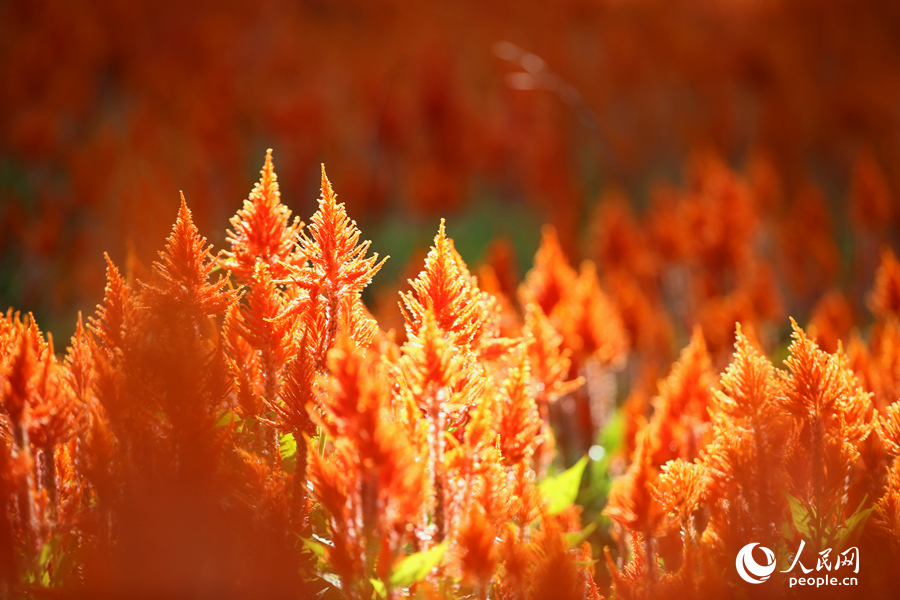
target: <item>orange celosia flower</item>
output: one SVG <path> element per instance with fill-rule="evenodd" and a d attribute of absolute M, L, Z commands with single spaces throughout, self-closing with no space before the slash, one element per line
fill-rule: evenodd
<path fill-rule="evenodd" d="M 455 343 L 472 348 L 480 353 L 484 352 L 502 350 L 496 347 L 499 321 L 499 308 L 495 299 L 489 294 L 480 290 L 455 248 L 452 240 L 446 236 L 443 219 L 433 245 L 425 260 L 425 268 L 416 279 L 409 282 L 413 290 L 401 294 L 401 308 L 405 318 L 408 337 L 416 335 L 422 329 L 426 312 L 432 312 L 436 326 L 454 337 Z"/>
<path fill-rule="evenodd" d="M 421 328 L 404 345 L 401 350 L 402 354 L 398 364 L 400 393 L 415 399 L 422 413 L 430 418 L 440 418 L 445 424 L 453 421 L 455 416 L 468 407 L 479 394 L 483 385 L 474 355 L 455 345 L 438 326 L 436 319 L 431 311 L 425 311 Z"/>
<path fill-rule="evenodd" d="M 784 362 L 790 371 L 779 374 L 779 386 L 775 401 L 791 416 L 798 427 L 797 442 L 789 447 L 786 462 L 791 493 L 808 505 L 816 507 L 817 515 L 821 515 L 812 526 L 819 537 L 813 542 L 826 543 L 825 532 L 834 529 L 831 520 L 843 518 L 847 502 L 847 490 L 850 471 L 860 455 L 859 446 L 873 429 L 871 394 L 863 391 L 849 366 L 849 361 L 839 346 L 837 354 L 823 352 L 792 320 L 794 339 L 790 347 L 791 356 Z"/>
<path fill-rule="evenodd" d="M 846 342 L 854 323 L 854 315 L 852 309 L 844 295 L 837 291 L 833 291 L 822 297 L 813 308 L 809 324 L 807 328 L 809 334 L 823 350 L 834 353 L 837 349 L 839 342 Z"/>
<path fill-rule="evenodd" d="M 34 377 L 31 383 L 30 400 L 28 410 L 29 441 L 37 448 L 48 449 L 65 442 L 74 434 L 77 423 L 76 414 L 79 408 L 68 384 L 66 373 L 55 357 L 52 339 L 49 335 L 47 343 L 36 357 Z"/>
<path fill-rule="evenodd" d="M 601 290 L 594 265 L 589 262 L 584 262 L 577 278 L 560 303 L 551 318 L 556 316 L 567 347 L 572 348 L 575 360 L 582 364 L 590 357 L 596 358 L 602 365 L 610 365 L 620 370 L 630 344 L 617 310 L 605 293 Z"/>
<path fill-rule="evenodd" d="M 871 518 L 872 522 L 872 528 L 877 538 L 886 539 L 892 549 L 895 553 L 900 546 L 900 490 L 894 489 L 890 489 L 885 494 L 877 503 Z"/>
<path fill-rule="evenodd" d="M 227 237 L 232 249 L 224 254 L 223 267 L 228 269 L 244 282 L 251 281 L 258 263 L 268 266 L 274 279 L 281 279 L 287 275 L 289 268 L 303 263 L 306 257 L 296 248 L 302 226 L 298 216 L 291 222 L 291 210 L 280 201 L 280 191 L 272 160 L 272 150 L 268 149 L 260 179 L 239 211 L 230 221 L 234 231 L 228 231 Z"/>
<path fill-rule="evenodd" d="M 590 571 L 587 567 L 591 564 L 589 547 L 568 548 L 561 527 L 552 519 L 548 519 L 548 523 L 542 529 L 537 544 L 541 557 L 534 572 L 530 597 L 534 600 L 602 600 L 594 582 Z"/>
<path fill-rule="evenodd" d="M 820 422 L 827 427 L 843 419 L 851 437 L 850 441 L 859 441 L 867 435 L 869 430 L 866 407 L 870 404 L 871 395 L 862 390 L 848 365 L 847 359 L 840 348 L 836 354 L 830 355 L 822 350 L 792 321 L 794 339 L 790 348 L 791 355 L 785 362 L 790 372 L 782 377 L 778 401 L 792 416 L 802 422 Z"/>
<path fill-rule="evenodd" d="M 878 268 L 873 289 L 868 299 L 868 304 L 870 309 L 876 317 L 884 318 L 890 315 L 900 315 L 900 264 L 892 249 L 885 247 L 881 254 L 881 263 Z"/>
<path fill-rule="evenodd" d="M 234 408 L 242 418 L 253 417 L 263 412 L 264 408 L 262 385 L 262 373 L 260 352 L 253 348 L 243 335 L 246 325 L 239 306 L 235 304 L 228 308 L 223 321 L 223 345 L 227 354 L 234 379 Z"/>
<path fill-rule="evenodd" d="M 314 446 L 310 448 L 310 471 L 315 493 L 332 516 L 336 558 L 349 589 L 364 588 L 367 581 L 363 574 L 372 572 L 376 554 L 389 565 L 399 553 L 411 534 L 408 524 L 419 530 L 424 526 L 422 519 L 430 497 L 430 490 L 420 437 L 403 432 L 395 412 L 383 365 L 371 352 L 354 346 L 353 342 L 345 338 L 330 352 L 328 364 L 330 375 L 325 380 L 319 395 L 324 414 L 320 422 L 333 441 L 332 463 L 323 462 Z M 332 468 L 334 464 L 341 464 L 340 474 Z"/>
<path fill-rule="evenodd" d="M 529 364 L 520 350 L 517 357 L 518 361 L 513 367 L 506 382 L 504 382 L 500 405 L 499 418 L 496 426 L 504 462 L 509 465 L 514 465 L 529 458 L 534 451 L 542 425 L 542 421 L 539 415 L 537 405 L 529 390 L 529 381 L 530 371 Z"/>
<path fill-rule="evenodd" d="M 289 319 L 276 319 L 283 311 L 286 299 L 282 291 L 276 283 L 267 265 L 261 264 L 256 267 L 249 282 L 245 296 L 246 306 L 241 309 L 242 320 L 234 322 L 240 329 L 243 336 L 262 356 L 263 367 L 267 377 L 267 387 L 275 384 L 268 379 L 277 378 L 280 369 L 296 351 L 294 344 L 294 322 Z M 270 398 L 274 398 L 274 394 L 266 394 Z"/>
<path fill-rule="evenodd" d="M 884 442 L 889 452 L 896 456 L 900 455 L 900 402 L 896 402 L 887 407 L 885 415 L 881 416 L 876 415 L 875 424 L 879 435 Z"/>
<path fill-rule="evenodd" d="M 88 318 L 89 328 L 102 343 L 108 354 L 124 348 L 126 332 L 130 326 L 134 311 L 134 294 L 108 255 L 104 254 L 107 265 L 107 281 L 103 303 L 98 307 L 96 316 Z"/>
<path fill-rule="evenodd" d="M 676 515 L 685 528 L 693 512 L 705 501 L 710 483 L 710 477 L 704 464 L 690 463 L 680 459 L 667 462 L 662 467 L 654 491 L 665 512 Z"/>
<path fill-rule="evenodd" d="M 746 543 L 740 541 L 750 535 L 774 544 L 776 532 L 774 525 L 783 519 L 786 506 L 782 495 L 786 474 L 782 459 L 784 446 L 792 432 L 786 414 L 777 402 L 778 382 L 775 369 L 766 357 L 754 346 L 738 324 L 736 331 L 735 351 L 731 362 L 721 377 L 722 391 L 716 391 L 712 407 L 715 415 L 713 441 L 705 450 L 702 459 L 710 474 L 711 522 L 705 535 L 711 545 L 735 551 Z"/>
<path fill-rule="evenodd" d="M 530 341 L 528 348 L 528 355 L 532 366 L 531 373 L 535 383 L 539 408 L 542 416 L 546 417 L 547 405 L 561 396 L 572 391 L 583 383 L 579 379 L 569 380 L 570 358 L 571 350 L 562 347 L 563 338 L 555 329 L 537 302 L 529 302 L 525 307 L 525 322 L 522 331 Z"/>
<path fill-rule="evenodd" d="M 711 361 L 701 329 L 695 328 L 689 346 L 684 349 L 667 378 L 659 382 L 659 395 L 651 401 L 655 410 L 648 426 L 654 450 L 652 456 L 655 465 L 659 466 L 675 458 L 690 460 L 699 457 L 700 450 L 709 442 L 710 424 L 709 408 L 715 385 L 715 375 L 711 369 Z"/>
<path fill-rule="evenodd" d="M 324 362 L 327 352 L 334 345 L 340 324 L 344 326 L 351 336 L 361 345 L 367 345 L 375 335 L 377 327 L 361 306 L 360 293 L 371 281 L 386 259 L 377 262 L 378 254 L 366 257 L 371 242 L 359 243 L 360 233 L 354 222 L 348 218 L 344 204 L 335 202 L 337 197 L 328 179 L 323 165 L 319 207 L 306 231 L 301 235 L 300 250 L 307 261 L 290 268 L 288 276 L 284 282 L 295 284 L 300 290 L 280 318 L 291 318 L 300 314 L 304 315 L 306 328 L 313 337 L 310 346 L 319 365 Z"/>
<path fill-rule="evenodd" d="M 410 404 L 418 407 L 428 424 L 429 467 L 436 495 L 436 523 L 438 540 L 443 539 L 445 523 L 443 513 L 444 502 L 443 465 L 446 444 L 445 429 L 460 418 L 482 391 L 484 382 L 474 356 L 466 347 L 458 348 L 439 327 L 432 312 L 428 309 L 423 316 L 422 328 L 405 343 L 397 367 L 399 394 Z"/>
<path fill-rule="evenodd" d="M 200 236 L 196 227 L 193 223 L 191 213 L 182 194 L 178 218 L 171 234 L 166 243 L 166 250 L 160 253 L 160 260 L 153 264 L 151 281 L 142 284 L 143 301 L 147 307 L 161 315 L 169 316 L 181 311 L 188 311 L 195 317 L 224 314 L 226 308 L 236 297 L 236 293 L 226 289 L 227 281 L 222 277 L 212 284 L 208 281 L 217 261 L 211 254 L 211 246 L 205 246 L 206 238 Z"/>
<path fill-rule="evenodd" d="M 96 376 L 91 349 L 83 323 L 82 316 L 79 311 L 75 330 L 65 357 L 66 376 L 71 390 L 78 403 L 85 407 L 90 406 L 94 400 L 94 385 Z"/>
<path fill-rule="evenodd" d="M 496 524 L 491 515 L 484 510 L 479 503 L 475 502 L 470 505 L 455 537 L 460 571 L 464 582 L 477 589 L 477 598 L 487 598 L 487 590 L 497 566 L 498 549 L 495 544 L 495 539 L 497 535 Z"/>
<path fill-rule="evenodd" d="M 651 462 L 650 446 L 651 442 L 647 428 L 639 436 L 634 458 L 625 475 L 614 480 L 605 512 L 609 517 L 630 533 L 643 535 L 646 544 L 650 544 L 654 535 L 660 532 L 665 524 L 665 512 L 654 495 L 657 474 Z"/>
<path fill-rule="evenodd" d="M 551 314 L 556 306 L 568 292 L 574 284 L 577 274 L 570 266 L 560 245 L 555 229 L 549 226 L 545 226 L 542 231 L 541 244 L 534 258 L 534 266 L 526 275 L 525 280 L 520 287 L 520 296 L 523 305 L 527 305 L 529 301 L 534 301 L 539 305 L 545 314 Z"/>

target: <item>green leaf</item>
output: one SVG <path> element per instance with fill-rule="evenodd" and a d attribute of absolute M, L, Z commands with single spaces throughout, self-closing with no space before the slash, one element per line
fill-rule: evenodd
<path fill-rule="evenodd" d="M 810 513 L 803 505 L 800 500 L 787 493 L 785 493 L 789 503 L 794 526 L 801 535 L 808 540 L 813 541 L 812 520 Z"/>
<path fill-rule="evenodd" d="M 239 423 L 241 420 L 235 412 L 231 410 L 227 410 L 222 413 L 219 417 L 215 425 L 216 428 L 227 426 L 232 423 Z"/>
<path fill-rule="evenodd" d="M 874 504 L 872 507 L 863 510 L 862 507 L 853 515 L 846 520 L 845 526 L 849 532 L 854 533 L 861 530 L 866 521 L 875 508 Z"/>
<path fill-rule="evenodd" d="M 59 560 L 55 565 L 53 577 L 55 585 L 65 585 L 69 577 L 79 568 L 83 561 L 81 554 L 81 547 L 77 545 L 73 547 L 67 547 L 66 551 L 61 554 Z"/>
<path fill-rule="evenodd" d="M 293 474 L 296 461 L 297 443 L 292 433 L 284 433 L 279 435 L 279 448 L 282 461 L 282 469 L 287 473 Z"/>
<path fill-rule="evenodd" d="M 432 569 L 440 563 L 448 545 L 448 540 L 430 549 L 410 555 L 401 560 L 392 572 L 389 579 L 390 587 L 395 588 L 406 587 L 424 579 Z"/>
<path fill-rule="evenodd" d="M 285 433 L 280 435 L 279 443 L 281 456 L 283 460 L 293 457 L 297 451 L 297 443 L 292 433 Z"/>
<path fill-rule="evenodd" d="M 580 497 L 581 501 L 590 512 L 592 506 L 602 507 L 605 503 L 611 487 L 612 481 L 610 466 L 613 459 L 620 450 L 624 441 L 624 413 L 620 408 L 612 413 L 595 440 L 595 444 L 604 450 L 601 460 L 591 460 L 586 470 L 588 482 L 587 489 L 582 491 Z M 602 521 L 607 517 L 601 516 Z"/>
<path fill-rule="evenodd" d="M 624 443 L 626 419 L 623 410 L 616 410 L 610 417 L 598 436 L 597 443 L 603 447 L 606 451 L 606 458 L 615 453 Z"/>
<path fill-rule="evenodd" d="M 37 576 L 33 579 L 37 582 L 46 587 L 50 585 L 50 571 L 49 567 L 51 562 L 59 549 L 61 544 L 61 536 L 53 536 L 48 542 L 43 545 L 40 553 Z"/>
<path fill-rule="evenodd" d="M 567 470 L 557 475 L 545 479 L 538 486 L 548 505 L 548 513 L 552 515 L 557 514 L 574 503 L 577 497 L 582 477 L 589 458 L 585 455 L 577 463 Z"/>
<path fill-rule="evenodd" d="M 867 519 L 874 510 L 875 506 L 865 509 L 863 508 L 866 500 L 864 497 L 856 512 L 845 521 L 836 538 L 836 543 L 837 549 L 844 547 L 850 540 L 854 539 L 861 533 Z"/>
<path fill-rule="evenodd" d="M 377 596 L 381 598 L 386 598 L 387 594 L 387 590 L 385 584 L 379 579 L 371 578 L 370 582 L 373 588 L 374 593 L 373 597 Z"/>
<path fill-rule="evenodd" d="M 597 528 L 597 522 L 590 522 L 584 529 L 579 532 L 567 533 L 564 536 L 570 548 L 578 546 L 587 539 L 590 534 Z"/>
<path fill-rule="evenodd" d="M 300 538 L 306 548 L 315 554 L 317 558 L 324 561 L 325 559 L 326 548 L 325 544 L 315 540 L 307 538 Z"/>
<path fill-rule="evenodd" d="M 49 565 L 52 556 L 60 546 L 60 539 L 58 536 L 54 536 L 53 538 L 42 546 L 41 553 L 39 559 L 39 564 L 42 569 Z"/>

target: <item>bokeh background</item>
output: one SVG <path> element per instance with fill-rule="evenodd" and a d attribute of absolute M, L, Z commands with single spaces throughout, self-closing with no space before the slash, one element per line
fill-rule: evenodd
<path fill-rule="evenodd" d="M 890 0 L 591 0 L 459 2 L 276 0 L 232 1 L 4 1 L 0 9 L 0 306 L 32 311 L 45 328 L 67 340 L 78 310 L 90 312 L 102 296 L 106 250 L 118 264 L 153 260 L 175 218 L 182 189 L 202 232 L 221 249 L 228 222 L 256 181 L 267 148 L 272 148 L 285 202 L 304 219 L 316 208 L 319 163 L 325 163 L 336 189 L 376 251 L 392 255 L 368 300 L 375 305 L 395 303 L 399 282 L 414 271 L 442 216 L 467 262 L 487 261 L 508 290 L 531 261 L 544 222 L 553 224 L 570 259 L 594 258 L 627 317 L 627 303 L 668 304 L 685 330 L 704 313 L 678 309 L 677 271 L 658 269 L 659 260 L 700 258 L 704 269 L 728 252 L 729 239 L 751 236 L 759 276 L 711 293 L 724 320 L 742 309 L 727 304 L 731 289 L 759 290 L 751 306 L 784 324 L 784 312 L 806 319 L 823 292 L 841 293 L 840 311 L 864 312 L 864 290 L 870 289 L 880 247 L 895 240 L 900 218 L 895 202 L 900 192 L 900 3 Z M 720 280 L 741 279 L 747 257 L 737 257 Z M 707 241 L 701 249 L 686 250 L 684 239 Z M 662 281 L 663 293 L 652 292 L 648 280 Z"/>

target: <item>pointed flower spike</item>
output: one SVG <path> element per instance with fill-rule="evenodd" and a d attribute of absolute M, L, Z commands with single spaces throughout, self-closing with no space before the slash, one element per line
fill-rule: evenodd
<path fill-rule="evenodd" d="M 152 264 L 152 283 L 144 284 L 145 300 L 150 307 L 166 314 L 182 312 L 199 316 L 222 315 L 225 310 L 237 297 L 237 292 L 227 288 L 227 280 L 223 277 L 212 283 L 208 281 L 217 260 L 211 255 L 211 246 L 206 246 L 206 238 L 200 237 L 182 192 L 178 216 L 172 232 L 167 241 L 165 251 L 159 253 L 160 259 Z"/>
<path fill-rule="evenodd" d="M 71 345 L 64 360 L 67 371 L 67 376 L 71 390 L 77 400 L 84 408 L 92 404 L 93 394 L 93 387 L 96 376 L 91 350 L 83 324 L 82 315 L 79 310 L 76 326 L 76 330 L 71 340 Z"/>
<path fill-rule="evenodd" d="M 530 299 L 538 303 L 543 311 L 549 315 L 574 284 L 577 274 L 570 264 L 563 251 L 554 228 L 548 225 L 542 229 L 542 237 L 540 246 L 534 258 L 534 266 L 526 275 L 524 283 L 520 287 L 519 292 L 524 304 Z"/>
<path fill-rule="evenodd" d="M 717 383 L 716 375 L 711 367 L 711 360 L 702 331 L 698 326 L 694 330 L 690 343 L 682 352 L 666 378 L 659 383 L 659 395 L 653 399 L 654 413 L 649 425 L 653 447 L 653 462 L 657 467 L 674 458 L 694 459 L 698 457 L 700 451 L 710 440 L 711 425 L 709 409 Z"/>
<path fill-rule="evenodd" d="M 658 531 L 664 522 L 665 513 L 654 493 L 657 474 L 651 463 L 649 429 L 646 428 L 639 433 L 634 459 L 624 475 L 613 481 L 605 513 L 629 532 L 652 535 Z"/>
<path fill-rule="evenodd" d="M 424 270 L 410 283 L 412 290 L 401 294 L 401 307 L 409 334 L 416 335 L 422 327 L 425 313 L 430 310 L 439 329 L 452 335 L 459 345 L 477 346 L 481 338 L 492 335 L 490 320 L 497 307 L 494 299 L 478 288 L 454 246 L 453 241 L 446 235 L 445 224 L 442 219 L 432 247 L 426 257 Z"/>
<path fill-rule="evenodd" d="M 754 346 L 743 332 L 739 322 L 736 326 L 736 339 L 733 359 L 722 376 L 721 384 L 725 391 L 716 391 L 716 398 L 719 406 L 727 413 L 736 417 L 747 417 L 759 414 L 764 405 L 772 401 L 776 392 L 775 370 L 768 358 Z"/>
<path fill-rule="evenodd" d="M 328 178 L 323 163 L 322 168 L 321 197 L 319 201 L 319 208 L 311 220 L 310 225 L 302 237 L 301 247 L 308 258 L 316 275 L 324 281 L 327 292 L 337 298 L 362 291 L 371 281 L 372 277 L 379 271 L 386 258 L 379 262 L 377 253 L 371 257 L 365 257 L 371 244 L 367 241 L 359 243 L 361 233 L 354 222 L 348 218 L 344 203 L 337 203 L 337 197 Z"/>
<path fill-rule="evenodd" d="M 895 402 L 888 406 L 884 415 L 878 416 L 876 420 L 876 425 L 878 433 L 890 453 L 896 456 L 900 454 L 900 402 Z"/>
<path fill-rule="evenodd" d="M 382 267 L 387 257 L 378 262 L 378 255 L 366 256 L 370 246 L 370 241 L 359 242 L 361 233 L 354 222 L 348 218 L 344 204 L 339 203 L 322 164 L 322 184 L 319 208 L 312 218 L 309 226 L 301 236 L 299 250 L 306 259 L 302 265 L 290 268 L 287 278 L 278 282 L 296 286 L 301 292 L 278 318 L 288 318 L 304 315 L 307 329 L 315 332 L 316 339 L 311 345 L 316 355 L 316 364 L 323 364 L 328 351 L 334 344 L 341 327 L 360 344 L 372 339 L 376 326 L 361 305 L 360 294 Z"/>
<path fill-rule="evenodd" d="M 542 418 L 546 419 L 548 414 L 548 405 L 559 397 L 576 389 L 583 384 L 582 378 L 568 379 L 571 363 L 570 356 L 571 352 L 562 348 L 563 338 L 555 329 L 549 319 L 536 301 L 528 301 L 525 306 L 525 320 L 523 331 L 528 342 L 528 353 L 532 376 L 537 390 L 536 399 Z"/>
<path fill-rule="evenodd" d="M 0 403 L 8 418 L 16 445 L 23 448 L 26 443 L 25 434 L 28 426 L 30 401 L 34 392 L 34 380 L 40 368 L 29 329 L 21 326 L 15 328 L 13 337 L 7 349 L 11 352 L 2 358 L 0 377 Z"/>
<path fill-rule="evenodd" d="M 301 253 L 297 251 L 296 246 L 303 225 L 297 217 L 291 220 L 291 210 L 281 202 L 279 187 L 272 160 L 272 150 L 268 149 L 260 180 L 255 186 L 243 206 L 230 221 L 232 229 L 227 232 L 227 238 L 232 250 L 224 253 L 223 267 L 231 271 L 241 281 L 246 282 L 252 277 L 257 263 L 269 265 L 274 279 L 281 279 L 287 276 L 289 267 L 299 265 L 305 261 Z"/>
<path fill-rule="evenodd" d="M 503 459 L 507 465 L 515 465 L 530 457 L 537 442 L 542 423 L 537 406 L 529 387 L 530 371 L 528 361 L 523 351 L 519 350 L 516 357 L 516 362 L 503 386 L 500 414 L 497 430 L 500 436 Z"/>
<path fill-rule="evenodd" d="M 108 352 L 124 349 L 125 343 L 126 331 L 130 324 L 134 309 L 134 294 L 107 253 L 104 254 L 107 265 L 107 280 L 104 299 L 97 309 L 96 316 L 88 318 L 88 327 L 91 331 L 102 343 Z"/>
<path fill-rule="evenodd" d="M 790 356 L 784 361 L 788 368 L 788 373 L 781 373 L 780 391 L 777 399 L 791 415 L 800 420 L 813 422 L 820 419 L 835 419 L 841 416 L 852 416 L 854 430 L 864 425 L 857 420 L 865 418 L 871 395 L 863 391 L 849 366 L 849 362 L 840 345 L 835 355 L 825 352 L 791 319 L 793 330 L 793 341 L 789 347 Z M 860 428 L 859 434 L 864 434 Z"/>
<path fill-rule="evenodd" d="M 296 350 L 293 335 L 293 320 L 276 318 L 284 309 L 285 297 L 273 279 L 271 268 L 263 263 L 258 263 L 246 289 L 245 297 L 246 305 L 241 307 L 242 325 L 242 334 L 251 345 L 264 354 L 263 362 L 268 362 L 267 370 L 276 375 Z"/>

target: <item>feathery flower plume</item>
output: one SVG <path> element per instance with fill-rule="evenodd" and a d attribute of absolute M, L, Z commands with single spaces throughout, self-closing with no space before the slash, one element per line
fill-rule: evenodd
<path fill-rule="evenodd" d="M 530 459 L 538 443 L 542 423 L 535 400 L 531 393 L 529 384 L 530 374 L 529 362 L 521 349 L 514 356 L 516 362 L 510 371 L 508 379 L 504 382 L 501 396 L 499 416 L 496 427 L 500 440 L 500 446 L 504 463 L 511 466 Z"/>
<path fill-rule="evenodd" d="M 881 254 L 881 262 L 876 272 L 874 287 L 868 298 L 868 305 L 873 314 L 879 318 L 884 318 L 889 315 L 900 316 L 900 262 L 891 248 L 885 247 Z"/>
<path fill-rule="evenodd" d="M 666 526 L 666 513 L 654 493 L 656 481 L 658 475 L 652 463 L 649 429 L 645 429 L 639 435 L 634 458 L 626 473 L 618 479 L 614 480 L 604 512 L 630 535 L 634 543 L 640 542 L 640 561 L 648 589 L 652 588 L 658 578 L 656 553 L 654 547 L 654 539 Z"/>
<path fill-rule="evenodd" d="M 281 202 L 279 187 L 272 160 L 272 150 L 268 149 L 260 179 L 239 211 L 229 220 L 233 229 L 227 232 L 227 238 L 232 250 L 224 253 L 223 267 L 231 271 L 241 282 L 248 282 L 254 275 L 258 263 L 268 266 L 274 279 L 283 279 L 288 273 L 289 267 L 302 264 L 306 258 L 296 248 L 303 224 L 297 216 L 291 222 L 291 210 Z"/>
<path fill-rule="evenodd" d="M 846 510 L 849 473 L 860 454 L 858 448 L 873 428 L 871 394 L 862 390 L 841 347 L 835 355 L 823 352 L 793 320 L 793 341 L 790 347 L 791 355 L 785 362 L 789 372 L 780 372 L 776 401 L 791 417 L 799 429 L 797 434 L 799 443 L 791 444 L 786 461 L 791 492 L 807 506 L 814 506 L 818 516 L 812 526 L 817 538 L 813 543 L 825 545 L 827 532 L 835 530 L 834 519 L 842 519 Z"/>
<path fill-rule="evenodd" d="M 107 281 L 103 303 L 98 306 L 96 315 L 88 319 L 89 329 L 100 341 L 109 358 L 113 358 L 117 351 L 123 350 L 126 345 L 127 332 L 134 315 L 134 294 L 108 255 L 104 254 L 107 265 Z"/>
<path fill-rule="evenodd" d="M 438 326 L 436 318 L 431 310 L 425 310 L 422 325 L 403 346 L 397 368 L 398 394 L 411 405 L 416 406 L 428 424 L 429 469 L 436 498 L 434 522 L 437 541 L 442 541 L 445 534 L 444 495 L 444 456 L 447 442 L 445 430 L 462 417 L 482 391 L 485 385 L 474 355 L 464 347 L 457 347 Z"/>
<path fill-rule="evenodd" d="M 178 216 L 173 230 L 166 243 L 165 251 L 159 253 L 160 260 L 153 263 L 151 282 L 142 283 L 142 299 L 146 307 L 160 315 L 175 315 L 183 311 L 195 318 L 224 314 L 225 310 L 236 298 L 236 291 L 228 290 L 226 278 L 222 277 L 210 284 L 209 279 L 216 265 L 216 259 L 211 253 L 211 246 L 206 246 L 206 238 L 200 236 L 193 222 L 191 213 L 182 194 Z"/>
<path fill-rule="evenodd" d="M 569 293 L 577 278 L 577 274 L 570 265 L 560 245 L 558 237 L 554 228 L 546 225 L 542 230 L 542 237 L 540 246 L 534 258 L 534 266 L 527 274 L 519 289 L 520 298 L 523 305 L 527 305 L 530 300 L 536 302 L 544 313 L 548 315 L 552 314 L 557 304 Z"/>
<path fill-rule="evenodd" d="M 786 507 L 782 493 L 785 484 L 786 472 L 782 463 L 783 449 L 791 434 L 787 415 L 777 401 L 778 381 L 774 366 L 751 342 L 737 324 L 734 357 L 721 378 L 722 390 L 716 390 L 711 409 L 715 415 L 713 441 L 703 452 L 703 464 L 709 468 L 712 511 L 710 535 L 726 544 L 744 544 L 739 541 L 749 535 L 774 544 L 777 533 L 773 526 L 782 521 Z M 729 546 L 728 552 L 740 546 Z"/>
<path fill-rule="evenodd" d="M 710 441 L 711 426 L 709 408 L 716 382 L 715 374 L 711 369 L 711 362 L 702 332 L 699 328 L 695 328 L 690 343 L 682 352 L 667 378 L 659 382 L 659 395 L 652 400 L 654 411 L 648 426 L 653 445 L 653 462 L 658 466 L 676 458 L 691 460 L 699 457 L 701 449 Z"/>
<path fill-rule="evenodd" d="M 310 473 L 316 495 L 330 513 L 334 543 L 333 558 L 345 579 L 350 596 L 371 597 L 368 579 L 376 574 L 376 568 L 387 569 L 402 551 L 403 544 L 413 540 L 409 533 L 424 529 L 424 514 L 430 500 L 430 490 L 420 436 L 410 436 L 398 419 L 382 362 L 372 352 L 357 346 L 346 337 L 340 340 L 328 357 L 329 376 L 324 379 L 319 395 L 322 411 L 320 426 L 327 432 L 333 446 L 331 457 L 326 461 L 319 457 L 315 447 L 308 448 Z M 342 466 L 340 474 L 333 469 L 334 464 Z"/>
<path fill-rule="evenodd" d="M 515 342 L 498 338 L 499 324 L 499 307 L 495 299 L 489 294 L 480 290 L 455 248 L 452 240 L 446 236 L 445 226 L 442 220 L 433 245 L 425 259 L 425 267 L 415 280 L 408 281 L 413 289 L 401 294 L 401 309 L 404 315 L 408 337 L 417 335 L 423 326 L 426 313 L 431 311 L 437 328 L 453 336 L 455 344 L 469 347 L 478 353 L 490 357 L 501 353 Z"/>
<path fill-rule="evenodd" d="M 336 195 L 322 165 L 321 197 L 319 201 L 319 208 L 312 218 L 309 227 L 301 234 L 300 251 L 306 260 L 302 264 L 291 266 L 283 283 L 295 284 L 299 291 L 279 318 L 293 318 L 299 315 L 304 315 L 304 325 L 313 338 L 310 346 L 318 366 L 324 363 L 328 351 L 334 344 L 341 326 L 363 347 L 371 342 L 377 328 L 362 306 L 360 295 L 388 258 L 378 262 L 378 255 L 366 256 L 370 246 L 370 241 L 358 242 L 361 234 L 354 221 L 348 218 L 344 204 L 336 201 Z"/>

